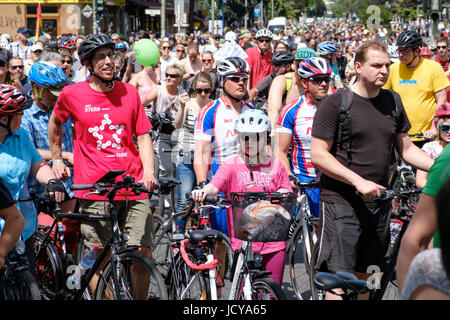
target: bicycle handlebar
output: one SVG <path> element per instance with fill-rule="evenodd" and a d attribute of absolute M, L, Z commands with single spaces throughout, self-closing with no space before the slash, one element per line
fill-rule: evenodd
<path fill-rule="evenodd" d="M 217 267 L 218 263 L 218 260 L 215 256 L 213 261 L 206 263 L 198 265 L 197 265 L 191 261 L 185 249 L 186 243 L 190 240 L 186 239 L 185 239 L 180 242 L 180 251 L 183 259 L 187 266 L 192 269 L 196 271 L 200 271 L 213 269 L 213 268 Z"/>
<path fill-rule="evenodd" d="M 384 200 L 391 200 L 397 197 L 403 198 L 408 197 L 415 194 L 419 194 L 422 192 L 422 188 L 414 188 L 416 189 L 406 190 L 394 190 L 396 189 L 380 190 L 381 197 L 380 195 L 379 199 Z M 362 194 L 360 192 L 356 191 L 356 195 L 361 196 L 362 198 Z"/>

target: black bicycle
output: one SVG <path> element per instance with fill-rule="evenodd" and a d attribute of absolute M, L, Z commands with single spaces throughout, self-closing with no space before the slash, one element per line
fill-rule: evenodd
<path fill-rule="evenodd" d="M 380 274 L 374 273 L 369 282 L 372 290 L 370 290 L 370 300 L 379 300 L 386 299 L 393 300 L 398 299 L 399 295 L 397 282 L 395 272 L 398 253 L 400 246 L 401 240 L 413 216 L 417 200 L 417 196 L 421 193 L 422 189 L 418 188 L 409 190 L 380 190 L 381 195 L 380 200 L 392 200 L 392 209 L 386 225 L 386 230 L 385 234 L 389 237 L 389 245 L 385 257 L 384 271 Z M 311 268 L 310 272 L 311 276 L 311 294 L 313 300 L 323 300 L 326 291 L 315 286 L 314 279 L 317 273 L 316 266 L 319 254 L 319 246 L 320 242 L 317 242 L 313 249 L 311 260 Z"/>
<path fill-rule="evenodd" d="M 143 192 L 148 192 L 142 184 L 134 182 L 134 178 L 127 175 L 122 175 L 123 181 L 115 182 L 115 178 L 124 173 L 125 170 L 109 171 L 109 172 L 94 184 L 84 185 L 72 185 L 71 190 L 91 190 L 91 194 L 105 195 L 109 203 L 109 214 L 77 213 L 61 213 L 59 206 L 56 206 L 55 214 L 55 220 L 45 233 L 41 233 L 37 244 L 36 252 L 45 251 L 52 267 L 52 271 L 41 274 L 37 269 L 37 274 L 44 275 L 40 279 L 41 286 L 45 286 L 46 275 L 52 276 L 52 293 L 58 298 L 74 300 L 86 299 L 131 300 L 167 299 L 167 291 L 162 277 L 153 261 L 136 250 L 138 248 L 126 246 L 130 237 L 129 233 L 120 231 L 117 210 L 114 205 L 115 194 L 121 190 L 125 189 L 137 195 Z M 71 277 L 66 274 L 74 271 L 63 265 L 61 257 L 58 253 L 53 244 L 57 239 L 61 245 L 61 239 L 52 235 L 54 228 L 62 218 L 102 221 L 110 221 L 113 232 L 111 238 L 97 257 L 94 264 L 81 279 L 79 284 L 71 283 Z M 90 292 L 89 283 L 101 267 L 101 273 L 94 294 Z M 49 287 L 47 282 L 46 293 Z"/>

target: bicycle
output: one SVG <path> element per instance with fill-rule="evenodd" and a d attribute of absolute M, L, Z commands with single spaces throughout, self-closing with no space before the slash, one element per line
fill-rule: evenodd
<path fill-rule="evenodd" d="M 130 190 L 137 195 L 143 192 L 148 192 L 142 184 L 134 182 L 134 178 L 123 174 L 125 170 L 110 171 L 94 184 L 78 185 L 72 185 L 71 190 L 93 190 L 89 194 L 105 195 L 110 205 L 108 214 L 74 213 L 61 213 L 59 206 L 55 211 L 55 215 L 58 219 L 62 218 L 94 220 L 101 221 L 110 221 L 113 232 L 111 237 L 97 258 L 94 264 L 82 278 L 80 284 L 72 283 L 70 277 L 63 283 L 58 283 L 58 287 L 61 291 L 62 298 L 76 300 L 85 299 L 90 300 L 89 283 L 105 261 L 93 297 L 97 300 L 109 299 L 122 300 L 145 299 L 167 299 L 167 292 L 162 278 L 152 260 L 137 251 L 135 247 L 127 247 L 126 243 L 130 236 L 128 232 L 121 232 L 118 226 L 117 210 L 114 205 L 114 198 L 118 191 L 123 189 Z M 141 274 L 139 279 L 133 278 L 137 269 Z M 123 181 L 114 182 L 118 175 L 122 175 Z M 55 261 L 60 262 L 60 256 L 54 255 Z M 64 275 L 57 278 L 64 280 Z M 46 236 L 50 236 L 51 228 Z M 136 284 L 140 281 L 141 288 Z"/>
<path fill-rule="evenodd" d="M 386 236 L 389 236 L 389 245 L 385 257 L 384 271 L 380 276 L 374 273 L 373 283 L 371 283 L 375 289 L 371 291 L 370 299 L 375 300 L 390 299 L 392 296 L 399 297 L 398 287 L 395 275 L 395 270 L 397 257 L 402 237 L 412 217 L 415 207 L 416 195 L 420 194 L 422 189 L 417 188 L 409 190 L 380 190 L 381 195 L 380 199 L 393 201 L 392 208 L 386 226 Z M 317 272 L 315 268 L 319 253 L 319 243 L 316 243 L 313 250 L 311 260 L 311 276 L 311 291 L 313 300 L 323 300 L 325 291 L 317 288 L 314 283 L 314 279 Z M 398 224 L 396 230 L 391 228 L 392 224 Z M 390 232 L 392 230 L 397 232 Z"/>
<path fill-rule="evenodd" d="M 32 273 L 29 268 L 29 260 L 25 253 L 25 243 L 21 240 L 19 240 L 13 249 L 5 256 L 5 263 L 3 267 L 0 271 L 0 300 L 41 300 L 41 293 Z"/>
<path fill-rule="evenodd" d="M 262 255 L 253 251 L 252 242 L 257 241 L 269 242 L 270 241 L 283 241 L 287 239 L 289 230 L 289 226 L 295 205 L 296 195 L 292 193 L 276 193 L 257 192 L 253 193 L 229 193 L 231 207 L 233 208 L 233 220 L 235 237 L 242 240 L 241 248 L 235 252 L 232 269 L 233 274 L 231 287 L 229 295 L 229 300 L 286 300 L 286 297 L 280 286 L 272 279 L 268 277 L 271 272 L 265 270 L 262 264 Z M 289 216 L 289 222 L 285 225 L 280 221 L 281 215 L 272 216 L 274 223 L 266 229 L 261 221 L 256 214 L 249 225 L 245 218 L 241 220 L 245 209 L 251 205 L 258 205 L 261 203 L 278 206 L 278 208 L 286 210 Z"/>
<path fill-rule="evenodd" d="M 317 290 L 326 291 L 339 296 L 345 301 L 357 300 L 359 294 L 365 293 L 370 290 L 368 286 L 366 281 L 362 280 L 358 280 L 353 274 L 347 272 L 339 271 L 334 274 L 325 272 L 321 272 L 314 276 L 314 285 Z M 336 293 L 333 289 L 341 289 L 344 293 Z"/>
<path fill-rule="evenodd" d="M 219 204 L 224 199 L 218 197 L 207 197 L 206 201 L 217 204 L 199 206 L 191 202 L 186 211 L 174 212 L 174 204 L 172 204 L 170 217 L 159 226 L 155 226 L 156 238 L 154 250 L 158 267 L 165 276 L 166 284 L 169 289 L 169 296 L 174 299 L 217 299 L 216 278 L 222 286 L 224 280 L 218 276 L 220 268 L 225 267 L 225 275 L 232 260 L 231 242 L 227 236 L 218 231 L 210 229 L 209 208 L 221 209 L 225 207 Z M 225 265 L 219 264 L 214 255 L 215 245 L 220 242 L 226 246 Z M 191 217 L 191 228 L 183 234 L 176 227 L 176 219 L 182 216 L 184 218 Z M 197 285 L 196 295 L 193 288 L 195 284 Z M 199 213 L 199 219 L 192 218 Z M 190 194 L 185 195 L 190 199 Z"/>
<path fill-rule="evenodd" d="M 310 289 L 310 282 L 309 278 L 310 272 L 310 261 L 313 248 L 318 238 L 318 228 L 320 219 L 311 215 L 311 213 L 307 196 L 306 191 L 316 186 L 316 182 L 301 183 L 297 181 L 295 182 L 299 189 L 299 194 L 297 200 L 297 205 L 295 210 L 294 219 L 289 230 L 289 240 L 287 246 L 287 253 L 290 272 L 290 281 L 297 299 L 302 300 L 304 299 L 302 292 L 305 293 L 305 288 Z M 305 270 L 300 269 L 296 268 L 296 264 L 300 261 L 302 259 Z M 305 271 L 306 269 L 307 278 L 305 278 Z"/>

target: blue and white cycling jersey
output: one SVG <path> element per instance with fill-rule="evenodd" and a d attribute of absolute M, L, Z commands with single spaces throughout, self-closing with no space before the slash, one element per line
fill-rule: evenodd
<path fill-rule="evenodd" d="M 221 97 L 218 99 L 211 102 L 202 109 L 196 119 L 194 138 L 196 140 L 204 140 L 211 141 L 214 153 L 213 162 L 217 165 L 221 165 L 229 158 L 237 154 L 239 145 L 237 136 L 234 131 L 235 122 L 239 116 L 233 108 L 225 103 Z M 242 102 L 242 112 L 254 108 L 252 105 Z"/>
<path fill-rule="evenodd" d="M 314 118 L 317 108 L 315 105 L 309 104 L 304 94 L 297 99 L 293 101 L 282 109 L 278 121 L 277 132 L 282 133 L 287 133 L 292 135 L 292 150 L 290 162 L 292 171 L 295 175 L 299 175 L 303 177 L 312 178 L 316 178 L 316 172 L 314 167 L 311 162 L 310 156 L 311 144 L 311 132 Z"/>

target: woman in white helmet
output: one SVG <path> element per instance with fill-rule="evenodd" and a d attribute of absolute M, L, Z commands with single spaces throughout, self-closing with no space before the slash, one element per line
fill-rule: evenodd
<path fill-rule="evenodd" d="M 192 196 L 195 201 L 203 201 L 207 195 L 213 195 L 222 192 L 226 194 L 233 192 L 271 192 L 292 191 L 286 169 L 277 158 L 273 158 L 266 154 L 267 147 L 270 143 L 271 124 L 268 117 L 262 110 L 251 109 L 242 113 L 235 122 L 234 130 L 238 137 L 239 147 L 237 154 L 229 159 L 220 167 L 210 182 L 201 189 L 192 191 Z M 263 264 L 266 270 L 272 272 L 271 276 L 280 286 L 282 282 L 286 252 L 286 242 L 281 241 L 277 242 L 253 242 L 253 250 L 263 255 Z M 241 246 L 241 240 L 236 238 L 233 226 L 232 212 L 229 208 L 227 213 L 232 250 L 238 250 Z"/>

